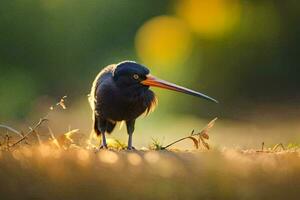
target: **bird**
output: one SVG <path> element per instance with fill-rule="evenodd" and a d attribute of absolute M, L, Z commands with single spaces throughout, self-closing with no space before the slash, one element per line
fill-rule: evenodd
<path fill-rule="evenodd" d="M 215 99 L 199 92 L 174 84 L 158 78 L 150 74 L 150 70 L 145 66 L 134 61 L 123 61 L 117 64 L 112 64 L 107 66 L 101 70 L 93 81 L 89 97 L 89 101 L 93 114 L 93 127 L 94 131 L 98 136 L 101 135 L 101 141 L 99 149 L 107 149 L 106 134 L 112 133 L 117 123 L 120 122 L 125 121 L 128 135 L 128 142 L 127 149 L 131 150 L 135 149 L 133 145 L 132 137 L 134 132 L 136 119 L 144 113 L 148 114 L 155 106 L 157 102 L 157 99 L 154 93 L 149 87 L 156 87 L 179 92 L 205 99 L 215 103 L 219 102 Z"/>

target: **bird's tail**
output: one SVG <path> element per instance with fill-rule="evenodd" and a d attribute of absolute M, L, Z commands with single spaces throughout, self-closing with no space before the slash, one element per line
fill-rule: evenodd
<path fill-rule="evenodd" d="M 104 129 L 106 133 L 110 134 L 114 129 L 116 125 L 116 122 L 110 121 L 106 121 L 104 125 L 105 128 Z M 99 120 L 100 119 L 96 116 L 94 116 L 94 130 L 95 132 L 98 136 L 101 135 L 101 131 L 99 125 L 100 125 Z"/>
<path fill-rule="evenodd" d="M 101 135 L 101 134 L 100 130 L 98 126 L 99 122 L 98 124 L 98 119 L 95 115 L 94 117 L 94 130 L 97 135 L 97 136 Z"/>
<path fill-rule="evenodd" d="M 109 134 L 113 131 L 116 125 L 116 123 L 115 122 L 111 122 L 107 121 L 106 126 L 106 132 Z"/>

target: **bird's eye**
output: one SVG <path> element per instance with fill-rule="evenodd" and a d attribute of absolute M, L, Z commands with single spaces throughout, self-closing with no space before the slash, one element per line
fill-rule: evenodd
<path fill-rule="evenodd" d="M 135 80 L 139 79 L 139 75 L 138 74 L 134 74 L 133 77 Z"/>

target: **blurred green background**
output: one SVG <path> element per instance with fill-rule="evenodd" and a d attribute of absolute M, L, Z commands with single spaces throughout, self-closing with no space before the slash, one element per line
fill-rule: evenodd
<path fill-rule="evenodd" d="M 265 0 L 240 1 L 236 0 L 215 0 L 209 1 L 181 0 L 105 0 L 91 1 L 69 0 L 1 0 L 0 5 L 0 121 L 20 120 L 25 119 L 38 103 L 57 99 L 66 94 L 70 105 L 80 102 L 88 109 L 87 96 L 92 82 L 97 73 L 106 65 L 124 60 L 135 60 L 148 66 L 155 75 L 165 79 L 206 93 L 220 101 L 221 105 L 215 105 L 195 98 L 164 91 L 157 90 L 160 102 L 159 111 L 160 115 L 185 114 L 206 117 L 218 116 L 231 119 L 240 119 L 253 115 L 253 109 L 259 107 L 265 112 L 266 105 L 278 109 L 276 105 L 298 107 L 300 82 L 299 76 L 300 70 L 299 66 L 300 22 L 299 24 L 300 2 L 296 0 L 277 1 Z M 259 111 L 254 115 L 260 115 Z"/>

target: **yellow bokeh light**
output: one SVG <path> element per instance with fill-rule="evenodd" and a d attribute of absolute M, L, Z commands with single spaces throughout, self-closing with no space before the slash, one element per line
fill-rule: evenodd
<path fill-rule="evenodd" d="M 104 151 L 100 151 L 98 155 L 99 160 L 103 162 L 104 163 L 111 164 L 115 164 L 119 159 L 118 155 L 115 153 L 111 151 L 107 150 L 102 150 Z"/>
<path fill-rule="evenodd" d="M 210 38 L 221 36 L 230 31 L 236 25 L 240 18 L 241 6 L 239 0 L 208 0 L 210 1 L 202 0 L 179 0 L 176 9 L 178 16 L 185 20 L 191 29 L 202 36 Z"/>
<path fill-rule="evenodd" d="M 137 154 L 135 153 L 129 153 L 127 156 L 128 162 L 133 165 L 135 166 L 139 165 L 142 161 L 141 157 Z"/>
<path fill-rule="evenodd" d="M 77 153 L 77 157 L 79 161 L 83 162 L 88 161 L 90 156 L 88 151 L 83 149 L 80 149 Z"/>
<path fill-rule="evenodd" d="M 177 18 L 168 16 L 160 16 L 152 19 L 147 22 L 141 27 L 137 33 L 136 38 L 136 46 L 137 52 L 141 60 L 146 64 L 153 67 L 162 66 L 169 66 L 185 59 L 189 53 L 191 49 L 191 39 L 189 31 L 184 22 Z"/>
<path fill-rule="evenodd" d="M 146 161 L 152 164 L 154 164 L 158 162 L 160 158 L 159 154 L 158 153 L 153 151 L 148 151 L 150 152 L 145 153 L 144 158 Z"/>

